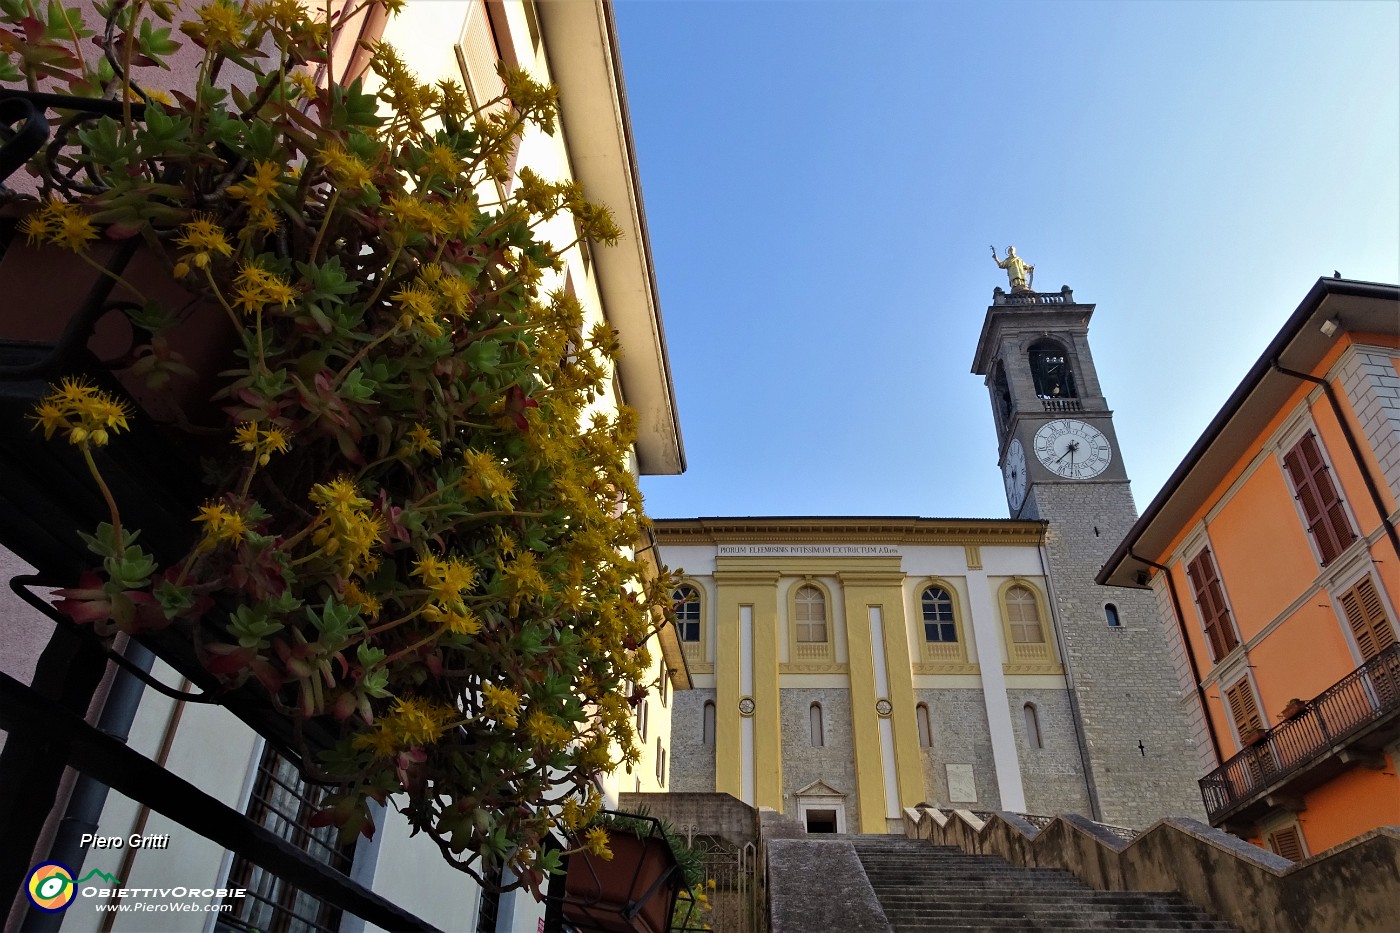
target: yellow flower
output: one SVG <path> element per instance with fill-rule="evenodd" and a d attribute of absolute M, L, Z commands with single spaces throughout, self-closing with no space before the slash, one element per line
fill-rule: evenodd
<path fill-rule="evenodd" d="M 466 469 L 460 481 L 461 490 L 470 498 L 488 500 L 497 505 L 509 508 L 513 501 L 514 489 L 514 481 L 505 471 L 495 458 L 484 452 L 469 449 L 463 452 L 463 460 Z"/>
<path fill-rule="evenodd" d="M 313 502 L 334 511 L 347 511 L 368 508 L 372 504 L 369 500 L 360 496 L 353 482 L 347 477 L 341 476 L 327 484 L 315 484 L 309 496 Z"/>
<path fill-rule="evenodd" d="M 229 509 L 225 504 L 212 502 L 201 507 L 195 521 L 204 524 L 204 536 L 199 545 L 200 549 L 211 549 L 221 542 L 237 543 L 243 539 L 248 530 L 242 515 Z"/>
<path fill-rule="evenodd" d="M 111 433 L 128 429 L 127 419 L 131 413 L 130 404 L 88 384 L 80 379 L 66 378 L 36 405 L 32 416 L 48 440 L 58 431 L 66 431 L 69 443 L 81 445 L 106 446 Z"/>
<path fill-rule="evenodd" d="M 400 456 L 409 456 L 420 453 L 425 453 L 433 457 L 442 457 L 441 443 L 433 436 L 429 428 L 422 424 L 415 422 L 412 428 L 405 433 L 404 441 L 400 449 Z"/>
<path fill-rule="evenodd" d="M 296 296 L 296 291 L 285 279 L 254 264 L 244 263 L 234 283 L 235 303 L 247 313 L 259 310 L 270 303 L 285 307 L 293 302 Z"/>
<path fill-rule="evenodd" d="M 340 143 L 332 143 L 322 150 L 320 154 L 323 163 L 333 182 L 340 188 L 358 190 L 372 186 L 372 175 L 368 166 L 357 157 L 351 154 Z"/>
<path fill-rule="evenodd" d="M 482 688 L 485 712 L 508 728 L 515 728 L 518 723 L 518 715 L 521 698 L 517 692 L 504 687 L 498 687 L 492 684 L 485 684 Z"/>
<path fill-rule="evenodd" d="M 197 217 L 183 226 L 184 236 L 176 238 L 173 242 L 193 252 L 185 259 L 200 268 L 206 268 L 212 255 L 229 256 L 232 252 L 232 247 L 225 236 L 221 227 L 212 219 L 205 217 Z"/>
<path fill-rule="evenodd" d="M 285 453 L 288 448 L 288 439 L 281 429 L 273 427 L 263 430 L 255 423 L 248 422 L 238 425 L 233 442 L 242 449 L 255 454 L 260 465 L 268 465 L 272 453 Z"/>
<path fill-rule="evenodd" d="M 396 699 L 394 708 L 376 720 L 372 731 L 356 736 L 352 741 L 353 747 L 369 749 L 379 758 L 388 758 L 399 750 L 433 744 L 438 741 L 447 729 L 459 718 L 454 709 L 424 699 L 411 697 Z"/>
<path fill-rule="evenodd" d="M 400 326 L 409 329 L 416 325 L 427 335 L 434 338 L 442 335 L 443 331 L 438 319 L 438 313 L 433 293 L 415 283 L 400 289 L 392 298 L 400 305 L 401 311 Z"/>
<path fill-rule="evenodd" d="M 574 737 L 573 733 L 552 716 L 537 708 L 531 711 L 525 723 L 525 731 L 534 739 L 536 746 L 541 747 L 562 746 Z"/>
<path fill-rule="evenodd" d="M 245 40 L 245 20 L 240 10 L 224 0 L 216 0 L 197 9 L 196 14 L 199 21 L 198 25 L 191 24 L 190 31 L 200 39 L 206 47 L 229 46 L 236 46 Z"/>
<path fill-rule="evenodd" d="M 611 860 L 613 856 L 608 844 L 608 833 L 600 827 L 594 827 L 585 833 L 584 847 L 596 857 L 606 861 Z"/>
<path fill-rule="evenodd" d="M 46 242 L 77 252 L 85 251 L 88 243 L 98 238 L 98 233 L 92 221 L 76 206 L 59 201 L 55 197 L 26 216 L 21 226 L 30 245 Z"/>

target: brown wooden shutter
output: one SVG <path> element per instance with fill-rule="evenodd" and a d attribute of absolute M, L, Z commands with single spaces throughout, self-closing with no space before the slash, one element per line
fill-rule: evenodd
<path fill-rule="evenodd" d="M 1218 660 L 1223 657 L 1238 644 L 1229 610 L 1226 604 L 1217 569 L 1208 549 L 1204 549 L 1188 564 L 1188 576 L 1191 581 L 1195 598 L 1203 620 L 1206 637 L 1214 660 Z"/>
<path fill-rule="evenodd" d="M 1268 834 L 1266 838 L 1268 846 L 1273 852 L 1292 861 L 1299 861 L 1305 858 L 1301 838 L 1297 827 L 1287 827 Z"/>
<path fill-rule="evenodd" d="M 1364 662 L 1368 661 L 1397 642 L 1396 635 L 1387 617 L 1374 581 L 1368 576 L 1342 595 L 1339 600 Z"/>
<path fill-rule="evenodd" d="M 1310 431 L 1284 456 L 1284 464 L 1292 481 L 1309 530 L 1317 545 L 1322 565 L 1328 565 L 1357 537 L 1347 517 L 1343 502 L 1326 466 L 1316 436 Z"/>
<path fill-rule="evenodd" d="M 1248 680 L 1243 679 L 1225 691 L 1228 706 L 1238 734 L 1242 738 L 1251 731 L 1264 729 L 1264 724 Z"/>

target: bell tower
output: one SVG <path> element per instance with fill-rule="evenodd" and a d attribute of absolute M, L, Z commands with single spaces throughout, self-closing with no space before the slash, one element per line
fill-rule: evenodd
<path fill-rule="evenodd" d="M 1141 828 L 1166 815 L 1198 816 L 1203 812 L 1186 709 L 1180 694 L 1162 619 L 1151 593 L 1097 586 L 1093 577 L 1138 517 L 1110 411 L 1100 386 L 1087 336 L 1095 305 L 1078 303 L 1069 287 L 1043 294 L 1032 290 L 1012 272 L 1012 292 L 996 288 L 978 342 L 971 372 L 986 377 L 997 435 L 998 457 L 1011 518 L 1046 520 L 1045 558 L 1053 612 L 1090 792 L 1100 820 Z"/>

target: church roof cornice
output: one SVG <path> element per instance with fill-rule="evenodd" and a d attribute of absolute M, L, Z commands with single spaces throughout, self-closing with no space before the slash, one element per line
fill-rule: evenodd
<path fill-rule="evenodd" d="M 658 543 L 671 546 L 753 543 L 785 543 L 984 544 L 1036 545 L 1042 541 L 1046 526 L 1044 521 L 979 518 L 931 518 L 912 516 L 768 516 L 764 517 L 705 517 L 685 519 L 656 519 L 653 524 Z"/>

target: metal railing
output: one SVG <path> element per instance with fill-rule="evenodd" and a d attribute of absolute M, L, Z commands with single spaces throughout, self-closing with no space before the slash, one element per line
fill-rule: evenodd
<path fill-rule="evenodd" d="M 1069 398 L 1064 399 L 1042 398 L 1043 411 L 1048 412 L 1079 412 L 1083 410 L 1083 404 L 1081 400 Z"/>
<path fill-rule="evenodd" d="M 1207 815 L 1212 820 L 1263 790 L 1308 768 L 1365 728 L 1400 711 L 1400 643 L 1386 649 L 1303 706 L 1303 710 L 1272 729 L 1199 782 Z"/>
<path fill-rule="evenodd" d="M 1047 293 L 1028 290 L 1024 291 L 1014 291 L 1010 293 L 999 287 L 994 290 L 994 305 L 1063 305 L 1074 304 L 1072 290 L 1065 286 L 1059 292 Z"/>

